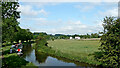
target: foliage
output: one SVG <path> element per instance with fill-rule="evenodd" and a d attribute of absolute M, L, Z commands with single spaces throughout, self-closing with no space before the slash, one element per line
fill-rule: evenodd
<path fill-rule="evenodd" d="M 28 62 L 24 60 L 25 59 L 18 57 L 20 56 L 16 56 L 12 55 L 14 56 L 10 56 L 8 57 L 3 59 L 2 66 L 2 68 L 6 67 L 4 68 L 10 68 L 21 67 L 21 65 L 26 65 Z"/>
<path fill-rule="evenodd" d="M 91 38 L 99 38 L 100 37 L 99 34 L 95 33 L 92 33 L 91 36 Z"/>
<path fill-rule="evenodd" d="M 19 31 L 16 33 L 15 38 L 17 42 L 20 40 L 23 42 L 23 41 L 27 41 L 33 39 L 33 34 L 28 30 L 30 29 L 23 29 L 19 28 Z"/>
<path fill-rule="evenodd" d="M 2 47 L 3 51 L 2 55 L 3 55 L 4 58 L 2 60 L 2 68 L 16 68 L 17 66 L 17 68 L 21 67 L 22 68 L 27 68 L 25 67 L 29 68 L 30 66 L 34 67 L 32 66 L 36 67 L 34 64 L 30 63 L 22 58 L 22 57 L 19 56 L 15 53 L 10 54 L 10 50 L 11 46 L 4 46 L 6 47 Z M 24 43 L 24 45 L 27 45 L 29 43 Z M 32 49 L 27 49 L 30 50 Z"/>
<path fill-rule="evenodd" d="M 29 30 L 30 29 L 24 29 L 20 28 L 19 23 L 17 20 L 19 17 L 20 19 L 20 12 L 18 11 L 17 10 L 19 6 L 19 3 L 17 2 L 0 2 L 2 6 L 2 42 L 11 42 L 15 41 L 18 42 L 19 40 L 23 41 L 27 41 L 32 39 L 33 35 L 32 34 Z"/>
<path fill-rule="evenodd" d="M 14 33 L 18 31 L 18 29 L 16 29 L 20 26 L 18 26 L 19 22 L 17 22 L 17 19 L 20 18 L 20 14 L 18 13 L 21 13 L 17 11 L 18 6 L 19 8 L 19 3 L 17 2 L 1 2 L 2 4 L 2 22 L 3 20 L 2 25 L 2 39 L 3 43 L 5 41 L 15 41 L 13 40 L 14 36 Z"/>
<path fill-rule="evenodd" d="M 47 40 L 46 39 L 47 35 L 45 35 L 41 33 L 42 34 L 38 34 L 40 35 L 36 38 L 35 43 L 36 41 L 36 47 L 35 45 L 36 50 L 40 48 L 40 46 L 45 46 L 46 45 L 47 47 Z M 39 44 L 39 45 L 38 46 L 38 44 Z"/>
<path fill-rule="evenodd" d="M 100 59 L 99 57 L 99 62 L 100 60 L 103 64 L 104 65 L 108 66 L 109 67 L 118 67 L 120 63 L 120 49 L 119 51 L 120 47 L 120 19 L 119 18 L 111 17 L 108 17 L 104 18 L 103 24 L 104 30 L 103 34 L 104 33 L 101 38 L 101 44 L 100 49 L 103 54 L 101 55 L 103 55 Z"/>

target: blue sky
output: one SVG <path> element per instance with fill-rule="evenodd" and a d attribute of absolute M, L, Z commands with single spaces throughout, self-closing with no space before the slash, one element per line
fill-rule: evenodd
<path fill-rule="evenodd" d="M 20 6 L 18 10 L 19 11 L 21 11 L 21 17 L 18 21 L 20 22 L 20 27 L 26 29 L 30 29 L 30 31 L 35 32 L 47 32 L 49 34 L 54 34 L 58 33 L 63 34 L 78 34 L 95 33 L 101 31 L 102 31 L 102 21 L 105 16 L 117 16 L 118 14 L 118 4 L 115 2 L 20 2 Z"/>

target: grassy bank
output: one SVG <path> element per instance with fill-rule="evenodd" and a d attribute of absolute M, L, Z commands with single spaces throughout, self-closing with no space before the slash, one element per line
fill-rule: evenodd
<path fill-rule="evenodd" d="M 36 67 L 34 64 L 30 63 L 22 58 L 22 57 L 19 56 L 15 53 L 10 54 L 10 49 L 11 45 L 3 47 L 2 46 L 2 49 L 1 50 L 0 48 L 0 52 L 2 52 L 3 55 L 3 59 L 1 55 L 0 59 L 1 57 L 2 59 L 2 68 L 13 68 L 17 67 L 24 68 L 28 68 L 32 66 L 33 68 L 33 66 Z M 25 42 L 24 44 L 26 44 Z M 2 50 L 3 49 L 3 53 Z"/>
<path fill-rule="evenodd" d="M 83 62 L 91 64 L 98 65 L 101 63 L 99 62 L 98 61 L 94 59 L 94 55 L 90 55 L 94 53 L 94 52 L 98 52 L 99 51 L 98 48 L 100 44 L 98 40 L 85 40 L 87 41 L 79 40 L 56 40 L 54 41 L 48 41 L 48 47 L 44 46 L 39 46 L 41 47 L 37 50 L 39 51 L 50 54 L 50 55 L 54 55 L 60 57 L 61 57 L 75 61 L 79 62 Z"/>

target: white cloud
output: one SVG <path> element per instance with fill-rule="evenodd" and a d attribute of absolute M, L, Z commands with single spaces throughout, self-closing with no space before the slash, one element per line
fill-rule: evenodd
<path fill-rule="evenodd" d="M 40 23 L 38 24 L 37 22 L 36 26 L 35 24 L 36 28 L 35 27 L 31 28 L 32 32 L 43 32 L 41 31 L 46 32 L 50 34 L 62 33 L 63 34 L 82 34 L 91 33 L 98 32 L 102 30 L 102 28 L 99 24 L 101 23 L 97 24 L 95 25 L 97 26 L 91 26 L 84 24 L 79 21 L 69 21 L 62 23 L 64 24 L 60 23 L 58 22 L 60 21 L 57 21 L 53 23 L 49 21 L 49 22 Z M 48 26 L 52 28 L 47 29 L 49 28 L 40 28 L 40 27 L 43 27 Z M 38 29 L 37 26 L 39 26 L 39 27 Z M 63 26 L 58 26 L 61 25 Z M 66 23 L 68 24 L 65 24 Z"/>
<path fill-rule="evenodd" d="M 39 12 L 38 10 L 38 13 L 43 14 L 45 16 L 47 16 L 48 13 L 43 9 L 42 8 Z"/>
<path fill-rule="evenodd" d="M 32 7 L 33 6 L 27 5 L 22 6 L 24 5 L 20 5 L 20 8 L 19 6 L 18 11 L 22 11 L 20 12 L 24 15 L 37 15 L 37 11 L 33 10 Z"/>
<path fill-rule="evenodd" d="M 21 14 L 24 16 L 33 16 L 40 15 L 47 16 L 48 13 L 43 9 L 38 10 L 34 10 L 32 5 L 20 5 L 20 8 L 19 6 L 18 11 L 21 11 Z"/>
<path fill-rule="evenodd" d="M 75 5 L 75 8 L 77 8 L 84 12 L 85 11 L 91 10 L 95 7 L 92 5 L 84 5 L 86 6 L 80 5 Z"/>
<path fill-rule="evenodd" d="M 104 3 L 100 2 L 82 2 L 82 3 L 74 5 L 74 7 L 80 10 L 81 11 L 86 12 L 97 8 L 101 7 L 102 9 L 103 10 L 115 7 L 115 6 L 118 7 L 117 5 L 119 4 L 115 2 L 102 2 Z"/>
<path fill-rule="evenodd" d="M 45 19 L 47 18 L 25 18 L 24 20 L 26 19 L 31 21 L 35 21 L 32 23 L 34 23 L 33 27 L 31 26 L 32 27 L 28 26 L 24 26 L 22 27 L 27 28 L 29 27 L 32 32 L 36 31 L 40 32 L 44 32 L 47 31 L 45 32 L 54 34 L 56 33 L 71 34 L 83 34 L 97 32 L 102 30 L 101 23 L 100 21 L 97 25 L 96 23 L 96 26 L 91 26 L 84 24 L 80 21 L 79 20 L 77 21 L 68 21 L 63 23 L 61 19 L 60 19 L 56 21 L 49 21 Z M 39 15 L 47 16 L 48 14 L 49 13 L 44 10 L 45 9 L 35 10 L 32 8 L 35 6 L 29 5 L 24 5 L 23 7 L 23 5 L 18 9 L 21 10 L 23 15 L 30 16 L 30 17 L 34 16 Z M 82 7 L 78 5 L 75 7 L 79 8 L 83 8 L 84 11 L 90 10 L 94 8 L 95 5 L 87 6 L 89 5 L 85 6 L 82 6 Z M 113 12 L 117 10 L 116 9 L 112 10 L 109 10 L 105 12 L 101 12 L 101 14 L 106 15 L 108 13 L 115 15 L 116 15 L 116 12 Z M 44 28 L 48 26 L 52 28 Z M 38 6 L 41 7 L 41 6 L 42 5 Z M 57 26 L 56 27 L 56 28 L 53 27 Z M 95 4 L 97 5 L 96 2 Z M 64 24 L 65 23 L 67 24 Z"/>
<path fill-rule="evenodd" d="M 85 12 L 93 9 L 97 6 L 102 6 L 104 4 L 100 2 L 82 2 L 82 3 L 75 5 L 74 6 L 74 7 L 79 9 L 81 11 Z M 105 8 L 105 5 L 104 6 Z"/>
<path fill-rule="evenodd" d="M 118 15 L 118 8 L 112 8 L 114 9 L 110 9 L 103 12 L 101 12 L 103 11 L 99 12 L 99 15 L 104 17 L 107 16 L 113 16 L 117 17 Z"/>

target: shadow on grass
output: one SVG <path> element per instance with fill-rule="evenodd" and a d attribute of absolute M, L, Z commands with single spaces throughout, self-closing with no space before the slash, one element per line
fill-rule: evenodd
<path fill-rule="evenodd" d="M 99 63 L 99 58 L 100 60 L 103 56 L 103 52 L 95 52 L 92 54 L 87 55 L 90 56 L 94 56 L 94 59 L 98 61 Z M 104 68 L 102 64 L 101 63 L 97 66 Z"/>
<path fill-rule="evenodd" d="M 30 62 L 23 60 L 25 59 L 18 57 L 20 56 L 10 56 L 6 58 L 3 58 L 2 61 L 2 68 L 14 68 L 23 66 L 27 64 L 28 63 Z"/>
<path fill-rule="evenodd" d="M 95 59 L 101 59 L 99 58 L 103 57 L 103 52 L 94 52 L 93 54 Z"/>
<path fill-rule="evenodd" d="M 10 50 L 5 50 L 7 51 L 3 51 L 2 54 L 3 55 L 10 54 Z"/>
<path fill-rule="evenodd" d="M 8 44 L 2 44 L 2 47 L 9 46 L 13 45 L 12 44 L 12 43 Z"/>
<path fill-rule="evenodd" d="M 9 50 L 4 51 L 3 50 L 2 55 L 12 54 L 10 52 L 10 48 Z M 13 49 L 12 53 L 16 53 L 15 49 L 14 51 Z"/>

